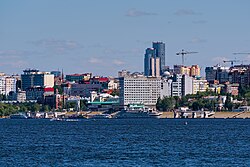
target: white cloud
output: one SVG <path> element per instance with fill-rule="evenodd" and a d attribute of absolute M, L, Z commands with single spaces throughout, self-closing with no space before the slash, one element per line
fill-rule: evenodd
<path fill-rule="evenodd" d="M 204 24 L 208 22 L 204 20 L 196 20 L 198 21 L 194 21 L 191 23 L 198 24 Z"/>
<path fill-rule="evenodd" d="M 204 43 L 208 41 L 207 40 L 199 38 L 200 37 L 197 37 L 193 38 L 190 42 L 194 44 L 200 43 Z"/>
<path fill-rule="evenodd" d="M 98 58 L 90 58 L 88 62 L 94 64 L 101 64 L 102 62 L 102 60 Z"/>
<path fill-rule="evenodd" d="M 15 61 L 9 61 L 1 62 L 0 65 L 3 66 L 10 66 L 14 68 L 23 68 L 27 67 L 28 63 L 28 62 L 22 60 L 19 60 Z"/>
<path fill-rule="evenodd" d="M 201 15 L 201 13 L 193 11 L 194 10 L 188 9 L 181 9 L 177 11 L 174 13 L 174 14 L 178 16 L 184 16 L 197 15 Z"/>
<path fill-rule="evenodd" d="M 63 53 L 74 50 L 81 48 L 84 48 L 78 42 L 70 40 L 66 40 L 52 39 L 43 39 L 39 40 L 30 42 L 36 46 L 40 47 L 53 52 L 56 53 Z"/>
<path fill-rule="evenodd" d="M 12 50 L 0 50 L 0 58 L 18 58 L 26 54 L 28 53 L 26 51 Z"/>
<path fill-rule="evenodd" d="M 126 63 L 120 60 L 113 60 L 113 64 L 116 65 L 122 65 Z"/>
<path fill-rule="evenodd" d="M 158 14 L 156 13 L 150 12 L 140 11 L 135 9 L 131 9 L 127 11 L 126 16 L 130 17 L 134 17 L 147 16 L 154 16 Z"/>

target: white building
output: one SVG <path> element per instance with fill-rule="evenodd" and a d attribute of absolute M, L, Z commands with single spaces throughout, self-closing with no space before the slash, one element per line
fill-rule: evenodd
<path fill-rule="evenodd" d="M 24 91 L 18 91 L 16 94 L 16 100 L 19 102 L 25 102 L 26 100 L 26 92 Z"/>
<path fill-rule="evenodd" d="M 160 96 L 161 99 L 165 98 L 163 97 L 168 97 L 172 95 L 172 79 L 163 78 L 161 85 Z"/>
<path fill-rule="evenodd" d="M 0 75 L 0 94 L 4 94 L 4 95 L 8 96 L 11 91 L 15 93 L 16 91 L 16 78 L 14 77 L 9 76 L 5 75 Z"/>
<path fill-rule="evenodd" d="M 160 90 L 164 88 L 161 86 L 163 86 L 161 78 L 157 77 L 153 77 L 137 76 L 138 77 L 132 76 L 128 76 L 119 78 L 120 80 L 120 105 L 121 107 L 125 107 L 129 104 L 139 104 L 139 103 L 143 104 L 148 107 L 152 108 L 156 106 L 157 100 L 161 95 L 161 91 L 163 94 L 164 92 Z"/>
<path fill-rule="evenodd" d="M 16 92 L 16 78 L 8 76 L 9 77 L 4 78 L 6 79 L 5 82 L 6 80 L 5 91 L 6 95 L 10 95 L 9 94 L 12 90 L 12 92 Z"/>
<path fill-rule="evenodd" d="M 118 85 L 117 81 L 113 78 L 109 78 L 108 87 L 109 91 L 110 90 L 118 89 Z"/>
<path fill-rule="evenodd" d="M 6 84 L 5 80 L 5 76 L 0 76 L 0 94 L 4 94 L 5 96 L 5 82 Z"/>
<path fill-rule="evenodd" d="M 172 87 L 172 96 L 176 96 L 181 97 L 182 95 L 182 75 L 180 74 L 175 74 L 173 78 Z"/>
<path fill-rule="evenodd" d="M 193 77 L 191 77 L 188 75 L 183 75 L 182 78 L 182 89 L 181 87 L 182 91 L 182 96 L 184 96 L 188 94 L 193 94 Z"/>

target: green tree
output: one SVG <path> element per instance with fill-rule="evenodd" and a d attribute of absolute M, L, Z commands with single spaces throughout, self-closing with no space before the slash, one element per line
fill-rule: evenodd
<path fill-rule="evenodd" d="M 119 93 L 119 89 L 114 89 L 111 94 L 113 96 L 119 96 L 120 92 Z"/>
<path fill-rule="evenodd" d="M 82 111 L 86 111 L 87 109 L 87 100 L 80 100 L 80 107 Z"/>
<path fill-rule="evenodd" d="M 225 102 L 225 107 L 226 109 L 231 111 L 233 107 L 233 103 L 231 101 L 231 96 L 228 94 L 227 94 Z"/>
<path fill-rule="evenodd" d="M 204 99 L 200 98 L 196 99 L 191 105 L 191 108 L 195 111 L 203 109 L 205 106 L 205 104 Z"/>
<path fill-rule="evenodd" d="M 46 112 L 50 111 L 50 109 L 49 105 L 43 105 L 42 107 L 42 111 L 45 112 Z"/>
<path fill-rule="evenodd" d="M 77 102 L 75 102 L 71 101 L 73 102 L 68 102 L 66 103 L 67 109 L 73 108 L 76 109 L 77 104 L 75 103 Z"/>
<path fill-rule="evenodd" d="M 40 111 L 40 105 L 37 103 L 36 103 L 31 106 L 31 110 L 32 112 L 36 112 Z"/>
<path fill-rule="evenodd" d="M 63 89 L 61 85 L 55 85 L 54 88 L 54 93 L 56 93 L 57 89 L 59 94 L 63 94 Z"/>
<path fill-rule="evenodd" d="M 174 108 L 177 109 L 182 105 L 180 103 L 181 99 L 177 96 L 172 97 L 174 98 L 175 104 Z"/>
<path fill-rule="evenodd" d="M 159 110 L 161 110 L 161 104 L 162 106 L 161 101 L 162 101 L 160 97 L 158 97 L 156 105 L 156 109 Z"/>
<path fill-rule="evenodd" d="M 19 112 L 27 112 L 28 110 L 28 109 L 24 104 L 20 104 L 19 108 Z"/>
<path fill-rule="evenodd" d="M 174 106 L 175 102 L 173 97 L 164 97 L 160 102 L 158 106 L 160 106 L 158 107 L 164 111 L 170 110 L 174 108 Z"/>

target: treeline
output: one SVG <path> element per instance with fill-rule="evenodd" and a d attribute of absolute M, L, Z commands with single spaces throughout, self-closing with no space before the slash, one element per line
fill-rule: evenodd
<path fill-rule="evenodd" d="M 34 112 L 41 111 L 48 112 L 50 109 L 51 108 L 47 105 L 41 105 L 37 103 L 16 103 L 12 104 L 4 103 L 0 103 L 0 117 L 7 116 L 20 112 L 25 112 L 29 111 Z"/>
<path fill-rule="evenodd" d="M 206 110 L 210 110 L 216 111 L 216 104 L 218 104 L 222 102 L 218 99 L 220 95 L 210 91 L 205 91 L 207 92 L 199 92 L 196 94 L 192 94 L 181 97 L 165 97 L 162 99 L 158 98 L 156 106 L 157 109 L 161 111 L 170 111 L 176 109 L 180 107 L 187 107 L 191 109 L 192 110 L 197 111 L 202 109 Z M 246 105 L 250 105 L 250 89 L 245 89 L 240 91 L 238 96 L 233 96 L 229 94 L 226 94 L 226 100 L 224 105 L 223 110 L 227 110 L 231 111 L 232 109 L 237 108 L 240 106 Z M 232 103 L 231 99 L 243 101 L 243 103 Z M 206 98 L 204 98 L 209 96 L 217 96 L 218 98 L 214 99 Z"/>
<path fill-rule="evenodd" d="M 185 96 L 181 98 L 176 96 L 174 97 L 165 97 L 162 99 L 159 98 L 156 105 L 156 108 L 161 111 L 170 111 L 176 109 L 177 109 L 180 107 L 187 107 L 195 111 L 201 110 L 202 109 L 211 110 L 215 110 L 215 108 L 216 100 L 212 99 L 208 99 L 198 98 L 196 99 L 188 97 L 190 96 Z"/>
<path fill-rule="evenodd" d="M 27 111 L 33 112 L 37 112 L 41 111 L 42 112 L 47 112 L 55 110 L 49 106 L 49 105 L 44 104 L 32 103 L 15 103 L 11 104 L 7 103 L 0 103 L 0 117 L 9 116 L 9 115 L 21 112 L 29 112 Z M 76 109 L 76 105 L 78 105 L 74 102 L 69 102 L 62 106 L 64 107 L 57 110 L 58 111 L 63 111 L 63 109 L 70 110 L 68 109 L 72 108 Z M 81 100 L 80 103 L 80 110 L 86 110 L 87 108 L 87 101 L 85 100 Z"/>

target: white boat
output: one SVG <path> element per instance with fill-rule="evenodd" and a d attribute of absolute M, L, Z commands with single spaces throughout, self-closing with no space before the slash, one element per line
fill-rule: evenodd
<path fill-rule="evenodd" d="M 54 118 L 50 119 L 50 121 L 63 121 L 63 119 L 61 118 Z"/>
<path fill-rule="evenodd" d="M 80 119 L 76 119 L 62 118 L 53 118 L 49 120 L 52 121 L 59 121 L 72 122 L 78 122 L 79 120 Z"/>
<path fill-rule="evenodd" d="M 122 110 L 117 114 L 115 118 L 158 118 L 163 114 L 156 111 L 151 111 L 138 109 L 134 109 L 132 110 L 128 109 L 126 110 Z"/>
<path fill-rule="evenodd" d="M 91 116 L 90 119 L 107 119 L 111 118 L 110 114 L 98 114 Z"/>
<path fill-rule="evenodd" d="M 25 119 L 29 118 L 25 115 L 20 113 L 16 114 L 14 114 L 10 115 L 10 119 Z"/>

